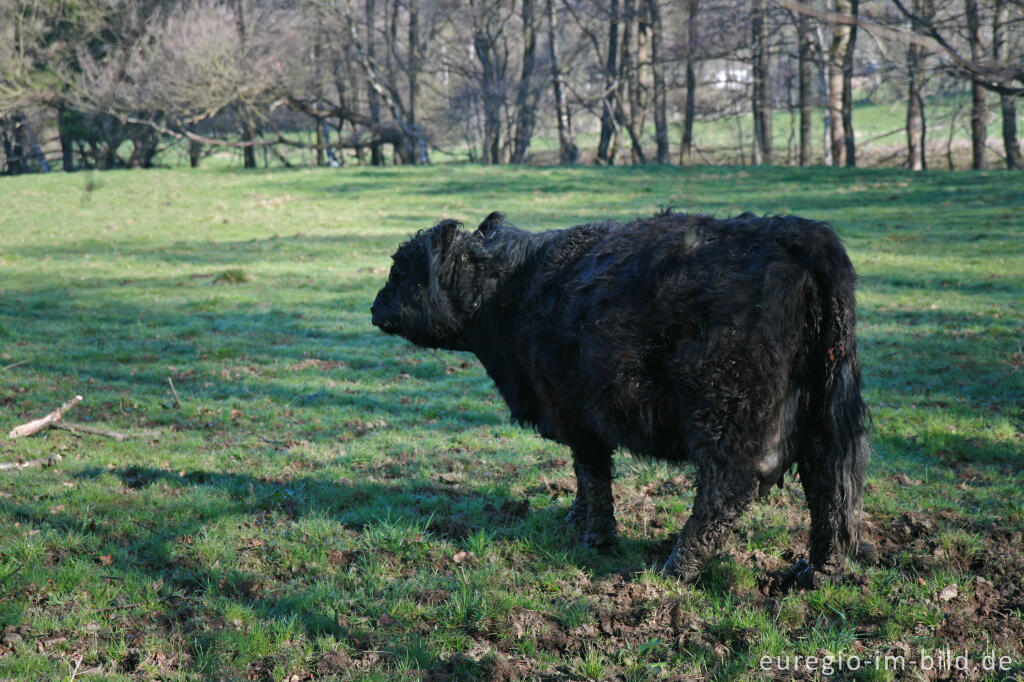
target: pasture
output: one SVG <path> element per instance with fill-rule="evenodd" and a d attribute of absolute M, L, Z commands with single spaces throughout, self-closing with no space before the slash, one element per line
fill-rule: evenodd
<path fill-rule="evenodd" d="M 761 679 L 821 677 L 826 656 L 840 679 L 999 679 L 1024 673 L 1024 193 L 1016 174 L 815 168 L 528 168 L 443 165 L 425 168 L 241 171 L 214 169 L 27 176 L 0 179 L 0 463 L 62 455 L 53 466 L 0 471 L 0 679 L 118 679 Z M 399 242 L 445 215 L 473 226 L 494 209 L 526 229 L 548 229 L 601 219 L 631 219 L 670 204 L 690 212 L 796 213 L 834 223 L 859 273 L 859 340 L 873 430 L 861 549 L 844 578 L 813 591 L 779 592 L 770 577 L 805 553 L 809 520 L 799 484 L 791 479 L 742 518 L 724 553 L 690 586 L 658 574 L 693 499 L 692 471 L 616 455 L 615 491 L 621 546 L 612 557 L 577 547 L 561 526 L 575 487 L 567 450 L 507 423 L 507 410 L 473 356 L 420 350 L 371 327 L 368 309 Z M 46 413 L 78 393 L 85 398 L 65 419 L 122 431 L 159 430 L 159 435 L 122 441 L 56 430 L 8 441 L 7 430 Z M 946 651 L 964 657 L 972 672 L 940 670 Z"/>

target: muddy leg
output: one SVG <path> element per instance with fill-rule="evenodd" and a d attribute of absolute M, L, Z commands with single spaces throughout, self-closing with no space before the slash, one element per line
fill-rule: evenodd
<path fill-rule="evenodd" d="M 821 438 L 811 438 L 798 457 L 798 471 L 811 516 L 810 547 L 809 554 L 811 569 L 826 574 L 837 574 L 844 565 L 844 549 L 849 542 L 848 534 L 844 534 L 844 528 L 842 520 L 846 502 L 836 489 L 836 475 L 828 470 L 820 463 L 825 461 Z"/>
<path fill-rule="evenodd" d="M 588 508 L 585 487 L 579 484 L 580 476 L 580 471 L 578 466 L 574 466 L 577 482 L 577 490 L 575 498 L 566 516 L 566 523 L 582 531 L 585 529 Z"/>
<path fill-rule="evenodd" d="M 726 469 L 706 462 L 698 472 L 698 489 L 691 516 L 684 526 L 664 568 L 664 572 L 688 582 L 698 578 L 707 562 L 715 555 L 737 519 L 756 497 L 758 486 L 752 472 L 735 469 Z"/>
<path fill-rule="evenodd" d="M 597 548 L 610 548 L 617 544 L 617 534 L 611 485 L 612 471 L 611 451 L 581 453 L 574 448 L 574 465 L 577 481 L 577 495 L 568 515 L 567 520 L 575 524 L 581 533 L 580 538 L 583 544 Z"/>

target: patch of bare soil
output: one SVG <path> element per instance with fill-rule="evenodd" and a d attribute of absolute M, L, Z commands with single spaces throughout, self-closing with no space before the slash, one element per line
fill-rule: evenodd
<path fill-rule="evenodd" d="M 318 370 L 325 371 L 347 366 L 347 363 L 343 361 L 330 361 L 317 358 L 307 358 L 289 366 L 288 369 L 292 371 L 299 371 L 311 368 L 314 368 Z"/>
<path fill-rule="evenodd" d="M 509 627 L 516 641 L 531 636 L 535 638 L 539 647 L 559 652 L 565 650 L 572 643 L 558 620 L 549 614 L 520 608 L 516 608 L 509 617 Z"/>
<path fill-rule="evenodd" d="M 490 502 L 485 504 L 484 510 L 493 522 L 500 525 L 510 525 L 522 520 L 528 516 L 529 510 L 529 501 L 524 499 L 522 500 L 505 500 L 500 505 L 496 506 Z"/>
<path fill-rule="evenodd" d="M 349 678 L 354 671 L 378 671 L 388 666 L 387 654 L 377 650 L 365 650 L 355 651 L 336 650 L 323 653 L 315 666 L 315 672 L 301 671 L 291 676 L 300 679 L 326 679 L 340 677 Z M 301 677 L 303 673 L 309 677 Z"/>
<path fill-rule="evenodd" d="M 458 653 L 423 672 L 421 679 L 425 682 L 445 682 L 457 680 L 479 680 L 487 682 L 511 682 L 536 678 L 536 670 L 532 664 L 524 660 L 507 657 L 482 645 L 466 653 Z"/>
<path fill-rule="evenodd" d="M 975 657 L 994 649 L 1013 652 L 1019 665 L 1024 649 L 1024 621 L 1018 616 L 1024 608 L 1024 585 L 1020 578 L 1024 573 L 1024 537 L 1021 531 L 995 525 L 981 526 L 952 511 L 934 513 L 906 512 L 887 525 L 867 518 L 862 528 L 862 538 L 873 548 L 870 553 L 861 553 L 861 561 L 879 566 L 897 566 L 897 554 L 910 559 L 910 568 L 920 579 L 951 567 L 974 576 L 965 584 L 949 584 L 927 602 L 942 609 L 944 619 L 933 634 L 952 652 L 972 652 Z M 982 537 L 983 549 L 979 552 L 960 552 L 939 541 L 940 532 L 951 529 L 961 529 Z M 978 679 L 979 671 L 938 671 L 928 679 L 969 680 Z M 911 660 L 919 653 L 907 642 L 899 642 L 901 646 L 909 650 Z"/>

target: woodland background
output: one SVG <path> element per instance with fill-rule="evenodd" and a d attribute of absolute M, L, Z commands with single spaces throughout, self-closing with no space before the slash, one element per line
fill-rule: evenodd
<path fill-rule="evenodd" d="M 244 165 L 422 164 L 456 159 L 492 164 L 629 163 L 843 165 L 923 167 L 1022 168 L 1017 101 L 1024 91 L 1024 4 L 1019 0 L 807 0 L 682 0 L 24 0 L 0 0 L 0 170 L 12 174 L 31 170 L 199 165 L 211 153 Z"/>

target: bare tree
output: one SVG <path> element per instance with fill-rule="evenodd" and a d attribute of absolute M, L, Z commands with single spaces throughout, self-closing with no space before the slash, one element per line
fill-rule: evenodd
<path fill-rule="evenodd" d="M 1024 85 L 1016 87 L 1015 82 L 1024 83 L 1024 66 L 1008 61 L 995 62 L 974 60 L 964 57 L 931 22 L 922 21 L 923 29 L 921 33 L 900 30 L 863 16 L 835 11 L 822 10 L 802 0 L 772 0 L 780 6 L 837 25 L 859 26 L 878 38 L 886 38 L 901 42 L 918 44 L 928 52 L 942 58 L 951 70 L 961 76 L 977 82 L 987 90 L 1019 96 L 1024 94 Z M 909 19 L 914 17 L 914 13 L 907 9 L 901 0 L 890 0 L 903 16 Z"/>
<path fill-rule="evenodd" d="M 650 57 L 652 80 L 656 149 L 656 161 L 660 164 L 669 164 L 669 144 L 667 120 L 667 90 L 664 72 L 664 51 L 662 45 L 664 32 L 662 22 L 662 14 L 659 0 L 646 0 L 646 9 L 650 24 Z"/>
<path fill-rule="evenodd" d="M 644 164 L 646 160 L 639 134 L 642 128 L 645 111 L 642 88 L 640 81 L 640 64 L 645 60 L 646 55 L 633 53 L 635 48 L 638 52 L 643 46 L 643 33 L 638 19 L 636 0 L 623 0 L 621 54 L 619 61 L 618 88 L 615 111 L 616 123 L 620 129 L 625 129 L 630 139 L 632 162 Z"/>
<path fill-rule="evenodd" d="M 986 167 L 985 146 L 987 135 L 987 113 L 984 88 L 976 80 L 972 80 L 971 85 L 972 102 L 971 111 L 972 168 L 976 170 L 982 170 Z M 977 0 L 964 0 L 964 6 L 971 57 L 974 62 L 981 62 L 984 58 L 984 49 L 982 41 L 981 26 Z"/>
<path fill-rule="evenodd" d="M 843 140 L 845 148 L 845 162 L 848 167 L 856 167 L 855 138 L 853 123 L 853 88 L 852 83 L 854 68 L 855 47 L 858 27 L 856 21 L 849 26 L 848 37 L 845 42 L 845 51 L 842 57 L 842 114 Z M 855 19 L 858 15 L 860 0 L 839 0 L 847 3 L 846 8 Z"/>
<path fill-rule="evenodd" d="M 500 2 L 484 2 L 474 16 L 473 37 L 473 48 L 480 66 L 480 92 L 484 113 L 484 128 L 483 159 L 485 163 L 497 164 L 502 162 L 502 146 L 501 142 L 502 122 L 502 110 L 505 97 L 506 77 L 508 63 L 507 42 L 504 38 L 504 32 L 510 13 L 503 10 Z"/>
<path fill-rule="evenodd" d="M 525 162 L 527 152 L 536 123 L 536 107 L 539 91 L 532 82 L 535 65 L 536 43 L 536 28 L 533 0 L 521 0 L 522 41 L 523 49 L 520 80 L 518 85 L 515 103 L 516 115 L 516 123 L 511 163 L 521 164 Z"/>
<path fill-rule="evenodd" d="M 854 165 L 847 152 L 853 149 L 852 140 L 847 140 L 847 122 L 850 118 L 848 103 L 851 98 L 848 73 L 852 77 L 852 59 L 855 35 L 854 31 L 855 23 L 837 23 L 832 24 L 832 39 L 828 54 L 827 73 L 829 125 L 832 165 Z M 857 0 L 834 0 L 837 13 L 853 17 L 858 4 Z"/>
<path fill-rule="evenodd" d="M 1017 118 L 1016 101 L 1014 97 L 1006 93 L 1000 93 L 1000 104 L 1002 119 L 1002 134 L 1007 167 L 1011 169 L 1023 169 L 1024 165 L 1017 130 Z M 1006 33 L 1008 6 L 1007 0 L 995 0 L 992 34 L 993 38 L 993 59 L 997 63 L 1011 56 Z"/>
<path fill-rule="evenodd" d="M 365 0 L 365 21 L 366 25 L 365 38 L 367 60 L 374 64 L 377 58 L 376 51 L 377 40 L 375 27 L 376 17 L 376 0 Z M 366 86 L 366 95 L 370 118 L 374 127 L 379 128 L 381 124 L 381 98 L 375 89 L 367 81 Z M 371 144 L 370 148 L 371 160 L 371 166 L 381 166 L 384 162 L 380 144 Z"/>
<path fill-rule="evenodd" d="M 812 85 L 813 54 L 816 43 L 809 25 L 809 19 L 804 15 L 797 15 L 798 62 L 798 95 L 800 118 L 799 131 L 799 165 L 806 166 L 810 164 L 811 148 L 813 96 Z"/>
<path fill-rule="evenodd" d="M 920 45 L 910 42 L 907 46 L 907 64 L 908 98 L 906 128 L 907 140 L 907 166 L 912 170 L 923 170 L 927 167 L 926 152 L 926 120 L 923 93 L 923 72 L 924 50 Z M 931 0 L 914 0 L 914 12 L 916 16 L 931 17 Z M 911 22 L 911 30 L 918 31 L 922 29 L 919 19 L 913 18 Z"/>
<path fill-rule="evenodd" d="M 699 0 L 687 0 L 685 79 L 686 94 L 683 129 L 680 153 L 680 164 L 689 165 L 693 163 L 693 126 L 696 115 L 695 109 L 696 77 L 695 70 L 697 31 L 697 16 L 699 8 Z"/>
<path fill-rule="evenodd" d="M 613 135 L 616 131 L 616 111 L 618 107 L 617 94 L 618 85 L 619 32 L 620 15 L 619 0 L 609 0 L 607 53 L 604 68 L 604 90 L 601 100 L 601 124 L 599 141 L 596 158 L 599 163 L 610 164 L 614 162 L 613 156 L 609 153 Z"/>
<path fill-rule="evenodd" d="M 555 14 L 553 8 L 553 0 L 546 0 L 546 11 L 548 23 L 548 46 L 552 84 L 559 141 L 559 162 L 564 165 L 577 163 L 579 152 L 574 140 L 571 117 L 565 97 L 562 67 L 556 37 L 557 32 Z"/>
<path fill-rule="evenodd" d="M 236 102 L 236 110 L 242 126 L 242 134 L 241 138 L 243 142 L 249 142 L 253 140 L 256 131 L 254 121 L 255 113 L 251 109 L 250 103 L 241 99 Z M 233 0 L 234 12 L 240 52 L 244 54 L 247 47 L 247 30 L 245 8 L 245 0 Z M 243 147 L 243 164 L 245 168 L 256 168 L 255 148 L 250 145 Z"/>
<path fill-rule="evenodd" d="M 765 0 L 753 0 L 750 18 L 752 45 L 752 87 L 754 135 L 753 160 L 755 164 L 772 163 L 772 136 L 770 76 L 768 72 L 768 32 L 766 22 Z"/>

